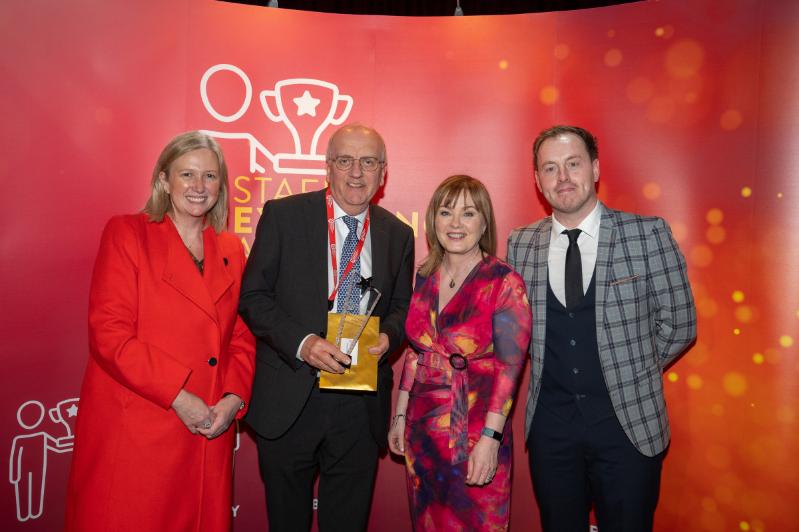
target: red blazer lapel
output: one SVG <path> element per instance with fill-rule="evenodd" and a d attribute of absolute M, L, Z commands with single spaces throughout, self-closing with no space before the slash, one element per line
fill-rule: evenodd
<path fill-rule="evenodd" d="M 209 227 L 204 230 L 204 273 L 203 278 L 212 302 L 216 304 L 228 289 L 234 284 L 234 280 L 229 274 L 227 266 L 228 262 L 234 258 L 225 256 L 225 251 L 220 246 L 220 242 L 213 228 Z"/>
<path fill-rule="evenodd" d="M 172 221 L 166 215 L 164 223 L 159 225 L 163 226 L 163 235 L 165 239 L 167 248 L 167 257 L 162 279 L 185 297 L 190 300 L 205 312 L 216 322 L 217 318 L 217 312 L 208 290 L 188 251 L 182 241 Z"/>

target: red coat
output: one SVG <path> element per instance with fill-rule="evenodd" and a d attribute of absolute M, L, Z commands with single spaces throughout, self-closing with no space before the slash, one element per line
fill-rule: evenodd
<path fill-rule="evenodd" d="M 204 275 L 200 275 L 169 216 L 160 223 L 148 222 L 145 214 L 113 217 L 104 230 L 92 280 L 89 309 L 90 355 L 81 391 L 74 453 L 68 488 L 66 531 L 214 531 L 231 529 L 232 472 L 234 425 L 213 441 L 190 433 L 169 406 L 182 388 L 197 395 L 211 406 L 229 391 L 249 402 L 254 366 L 254 339 L 237 314 L 240 286 L 245 259 L 241 243 L 230 233 L 217 234 L 209 227 L 204 232 Z"/>

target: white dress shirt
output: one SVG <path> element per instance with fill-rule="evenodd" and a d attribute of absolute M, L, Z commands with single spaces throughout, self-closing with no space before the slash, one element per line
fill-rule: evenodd
<path fill-rule="evenodd" d="M 345 239 L 349 233 L 349 229 L 343 219 L 347 214 L 333 201 L 336 235 L 336 263 L 339 270 L 341 266 L 341 255 Z M 359 259 L 360 261 L 360 276 L 367 279 L 371 277 L 372 268 L 371 253 L 371 231 L 368 231 L 365 240 Z M 334 289 L 333 278 L 334 280 L 330 253 L 329 238 L 328 240 L 327 254 L 328 290 L 328 297 Z M 366 216 L 367 210 L 353 217 L 358 220 L 357 234 L 360 235 Z M 366 297 L 362 299 L 360 309 L 362 313 L 365 313 L 368 302 Z M 338 312 L 337 301 L 334 301 L 334 312 Z"/>
<path fill-rule="evenodd" d="M 558 221 L 553 212 L 551 228 L 551 237 L 548 258 L 548 275 L 550 285 L 556 298 L 565 306 L 566 302 L 565 295 L 565 263 L 569 242 L 568 235 L 562 233 L 567 228 Z M 580 250 L 583 281 L 583 293 L 587 291 L 593 275 L 597 257 L 599 232 L 602 210 L 601 202 L 597 202 L 596 206 L 576 228 L 581 230 L 577 242 Z"/>
<path fill-rule="evenodd" d="M 336 239 L 336 262 L 337 268 L 341 267 L 341 254 L 345 240 L 350 230 L 342 218 L 348 214 L 333 200 L 333 208 L 335 221 Z M 360 265 L 360 276 L 364 278 L 370 278 L 372 274 L 371 245 L 371 220 L 370 228 L 367 232 L 362 250 L 359 257 Z M 330 244 L 328 235 L 327 250 L 327 260 L 328 298 L 334 288 L 334 279 L 330 251 Z M 366 216 L 367 210 L 353 217 L 358 220 L 357 234 L 360 235 Z M 310 333 L 299 344 L 296 355 L 298 359 L 302 360 L 300 353 L 306 340 L 315 333 Z M 365 314 L 370 298 L 362 298 L 360 306 L 360 312 Z M 337 301 L 334 300 L 333 312 L 338 312 Z"/>

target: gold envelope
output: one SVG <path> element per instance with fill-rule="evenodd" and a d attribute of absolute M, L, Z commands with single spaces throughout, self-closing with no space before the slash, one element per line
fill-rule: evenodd
<path fill-rule="evenodd" d="M 380 356 L 368 353 L 368 349 L 378 343 L 379 335 L 379 317 L 371 316 L 368 320 L 351 354 L 353 362 L 341 375 L 321 370 L 319 384 L 320 389 L 330 389 L 368 391 L 377 391 L 377 369 Z M 341 335 L 343 347 L 336 345 L 346 353 L 348 346 L 345 340 L 354 338 L 363 325 L 364 315 L 333 313 L 328 313 L 327 340 L 335 345 L 342 317 L 345 321 Z"/>

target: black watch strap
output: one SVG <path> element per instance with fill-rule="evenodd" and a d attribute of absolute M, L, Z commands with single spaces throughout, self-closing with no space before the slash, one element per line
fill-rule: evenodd
<path fill-rule="evenodd" d="M 482 435 L 492 438 L 500 442 L 502 441 L 503 433 L 489 428 L 488 427 L 484 427 L 481 432 L 481 436 Z"/>

